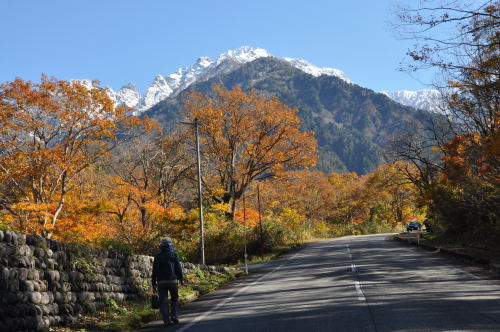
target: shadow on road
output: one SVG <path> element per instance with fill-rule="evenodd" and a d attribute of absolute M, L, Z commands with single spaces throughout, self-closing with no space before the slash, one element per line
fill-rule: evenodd
<path fill-rule="evenodd" d="M 462 262 L 390 241 L 384 241 L 384 236 L 341 239 L 312 244 L 299 253 L 271 263 L 257 274 L 246 276 L 222 289 L 182 308 L 181 315 L 183 323 L 166 329 L 174 331 L 395 331 L 500 331 L 500 282 L 485 274 L 472 274 Z M 157 325 L 138 330 L 143 332 L 164 330 Z"/>

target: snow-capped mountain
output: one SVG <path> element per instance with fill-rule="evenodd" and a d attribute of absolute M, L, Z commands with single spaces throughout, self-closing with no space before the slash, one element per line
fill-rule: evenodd
<path fill-rule="evenodd" d="M 445 108 L 443 108 L 441 91 L 432 89 L 422 89 L 424 90 L 410 91 L 406 90 L 394 92 L 380 91 L 384 94 L 395 101 L 401 104 L 415 108 L 437 113 L 442 113 Z"/>
<path fill-rule="evenodd" d="M 138 113 L 148 109 L 169 96 L 174 96 L 196 81 L 205 81 L 217 75 L 229 72 L 241 65 L 255 60 L 259 58 L 272 56 L 269 52 L 264 49 L 244 46 L 237 49 L 228 51 L 222 54 L 215 60 L 205 57 L 200 57 L 194 65 L 180 68 L 174 73 L 165 76 L 157 75 L 151 84 L 142 96 L 132 84 L 128 84 L 117 91 L 107 88 L 109 94 L 112 99 L 118 103 L 123 103 L 130 107 L 135 107 Z M 281 59 L 287 62 L 294 67 L 314 76 L 327 75 L 339 77 L 349 83 L 352 83 L 341 70 L 330 68 L 322 68 L 315 66 L 304 60 L 289 58 Z"/>
<path fill-rule="evenodd" d="M 148 88 L 146 92 L 138 102 L 135 106 L 139 112 L 140 111 L 146 109 L 152 106 L 171 95 L 173 91 L 173 89 L 166 79 L 162 75 L 157 75 L 152 84 Z"/>
<path fill-rule="evenodd" d="M 133 107 L 137 105 L 142 97 L 142 96 L 138 91 L 135 85 L 130 83 L 121 88 L 120 90 L 115 92 L 110 87 L 106 88 L 107 92 L 111 98 L 111 99 L 115 101 L 119 104 L 124 104 L 129 107 Z"/>
<path fill-rule="evenodd" d="M 111 98 L 118 104 L 123 104 L 136 109 L 136 113 L 140 113 L 150 108 L 170 96 L 174 96 L 195 82 L 205 81 L 217 75 L 227 73 L 246 63 L 265 57 L 273 57 L 269 52 L 261 48 L 244 46 L 237 49 L 228 51 L 213 60 L 208 57 L 200 57 L 194 65 L 180 68 L 175 72 L 165 76 L 158 74 L 143 95 L 138 91 L 134 84 L 130 83 L 116 91 L 108 87 L 106 89 Z M 443 112 L 441 101 L 441 93 L 437 90 L 426 89 L 415 91 L 400 91 L 394 92 L 380 91 L 384 94 L 395 101 L 404 105 L 433 112 Z M 304 60 L 285 57 L 279 59 L 306 73 L 317 77 L 322 75 L 335 76 L 349 83 L 353 83 L 341 70 L 327 67 L 318 67 Z M 75 80 L 91 85 L 90 80 L 81 79 Z"/>

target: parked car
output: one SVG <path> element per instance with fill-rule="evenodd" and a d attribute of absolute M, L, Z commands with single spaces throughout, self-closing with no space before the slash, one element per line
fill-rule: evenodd
<path fill-rule="evenodd" d="M 415 231 L 420 231 L 422 230 L 422 226 L 419 222 L 415 221 L 414 221 L 407 223 L 407 230 L 408 232 Z"/>

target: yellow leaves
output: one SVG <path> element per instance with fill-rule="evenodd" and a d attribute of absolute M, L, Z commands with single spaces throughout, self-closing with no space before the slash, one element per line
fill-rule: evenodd
<path fill-rule="evenodd" d="M 21 202 L 14 204 L 10 207 L 11 211 L 15 211 L 17 214 L 22 215 L 27 223 L 30 223 L 38 221 L 42 221 L 42 225 L 44 221 L 51 220 L 55 208 L 53 204 L 35 204 L 28 202 Z M 41 224 L 37 225 L 30 225 L 33 227 L 42 226 Z M 44 226 L 48 227 L 49 222 Z M 24 226 L 27 227 L 26 223 Z"/>
<path fill-rule="evenodd" d="M 181 207 L 175 206 L 171 207 L 170 207 L 165 210 L 165 214 L 169 220 L 178 220 L 187 217 L 184 211 Z"/>
<path fill-rule="evenodd" d="M 328 179 L 332 186 L 336 188 L 344 188 L 350 183 L 357 180 L 358 178 L 357 174 L 354 172 L 350 172 L 352 173 L 331 173 Z"/>
<path fill-rule="evenodd" d="M 220 203 L 212 204 L 209 209 L 217 213 L 218 212 L 229 212 L 231 208 L 229 204 L 222 202 Z"/>
<path fill-rule="evenodd" d="M 431 150 L 432 150 L 433 153 L 442 153 L 442 148 L 438 146 L 432 146 Z"/>

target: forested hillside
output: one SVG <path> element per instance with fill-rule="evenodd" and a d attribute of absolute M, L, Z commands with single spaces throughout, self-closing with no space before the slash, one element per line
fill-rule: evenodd
<path fill-rule="evenodd" d="M 183 103 L 182 99 L 186 92 L 193 91 L 210 94 L 213 83 L 219 83 L 228 89 L 238 84 L 245 92 L 255 88 L 260 94 L 268 96 L 277 96 L 279 100 L 291 107 L 299 109 L 299 116 L 305 130 L 313 130 L 317 139 L 320 156 L 317 169 L 327 172 L 334 171 L 338 172 L 353 171 L 359 174 L 366 174 L 385 162 L 384 149 L 395 134 L 403 132 L 415 126 L 422 127 L 429 116 L 426 112 L 420 111 L 398 104 L 384 95 L 345 81 L 334 76 L 325 76 L 315 77 L 300 70 L 279 59 L 269 57 L 259 59 L 241 66 L 229 73 L 217 76 L 207 81 L 195 83 L 177 96 L 168 98 L 150 109 L 145 114 L 157 120 L 167 128 L 172 127 L 183 117 L 179 113 Z"/>

